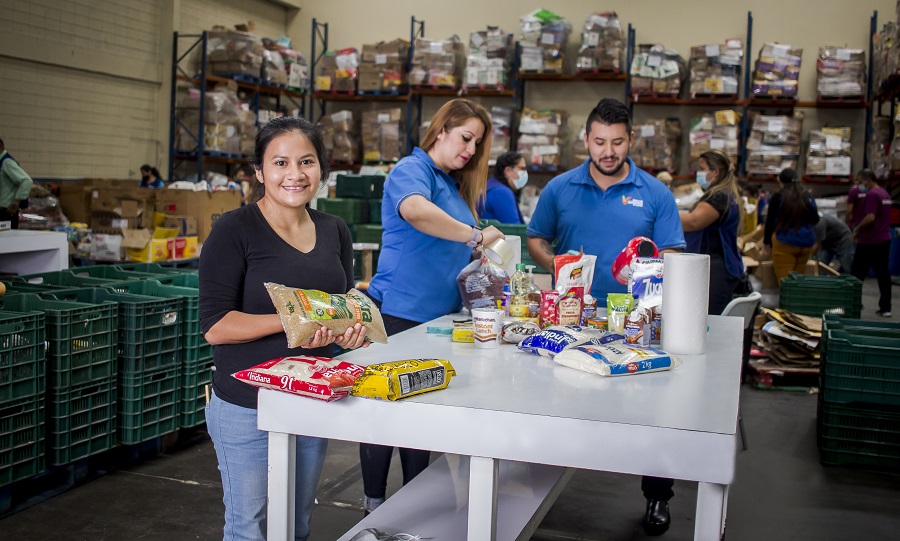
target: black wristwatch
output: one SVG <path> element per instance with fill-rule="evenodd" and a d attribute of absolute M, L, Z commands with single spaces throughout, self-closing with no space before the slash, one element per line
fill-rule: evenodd
<path fill-rule="evenodd" d="M 472 232 L 470 238 L 466 243 L 467 247 L 474 248 L 480 244 L 483 239 L 483 234 L 481 229 L 477 227 L 473 227 Z"/>

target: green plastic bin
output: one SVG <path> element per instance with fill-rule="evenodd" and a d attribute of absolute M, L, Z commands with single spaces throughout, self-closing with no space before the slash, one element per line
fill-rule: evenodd
<path fill-rule="evenodd" d="M 116 444 L 117 406 L 117 383 L 115 379 L 102 383 L 92 383 L 60 389 L 51 389 L 48 394 L 48 423 L 47 427 L 48 443 L 47 461 L 52 465 L 65 465 L 75 461 L 110 449 Z"/>
<path fill-rule="evenodd" d="M 369 199 L 375 197 L 376 184 L 380 181 L 383 186 L 383 176 L 373 175 L 350 175 L 342 174 L 336 176 L 336 197 L 341 198 Z"/>
<path fill-rule="evenodd" d="M 45 470 L 45 448 L 44 397 L 32 397 L 31 398 L 0 404 L 0 487 L 24 479 L 32 477 Z"/>
<path fill-rule="evenodd" d="M 828 401 L 839 403 L 857 402 L 876 405 L 900 406 L 900 338 L 888 336 L 873 336 L 869 334 L 853 333 L 846 330 L 829 330 L 828 334 L 825 361 L 820 368 L 822 392 Z M 887 334 L 892 335 L 893 331 L 888 330 Z"/>
<path fill-rule="evenodd" d="M 77 275 L 70 270 L 65 270 L 61 271 L 51 272 L 37 274 L 25 275 L 14 278 L 13 281 L 23 281 L 32 284 L 39 284 L 57 286 L 63 286 L 67 288 L 80 287 L 96 287 L 122 280 L 115 280 L 90 276 Z"/>
<path fill-rule="evenodd" d="M 361 224 L 356 226 L 356 234 L 354 243 L 367 243 L 382 244 L 382 236 L 383 230 L 381 225 L 375 224 Z"/>
<path fill-rule="evenodd" d="M 382 204 L 382 199 L 372 199 L 368 201 L 369 211 L 369 222 L 373 224 L 381 224 L 382 222 L 381 214 Z"/>
<path fill-rule="evenodd" d="M 820 317 L 824 314 L 832 314 L 852 318 L 860 318 L 862 303 L 862 282 L 852 276 L 813 276 L 800 274 L 791 272 L 781 283 L 779 307 L 799 314 L 815 317 Z"/>
<path fill-rule="evenodd" d="M 869 407 L 851 406 L 820 401 L 817 418 L 817 439 L 821 463 L 825 465 L 856 466 L 872 469 L 890 471 L 900 470 L 900 411 L 894 411 Z"/>
<path fill-rule="evenodd" d="M 117 438 L 120 443 L 130 445 L 137 444 L 178 430 L 179 417 L 178 413 L 179 399 L 179 368 L 175 367 L 156 370 L 131 373 L 126 372 L 118 375 L 118 415 Z"/>
<path fill-rule="evenodd" d="M 362 199 L 338 198 L 324 198 L 317 200 L 317 209 L 322 212 L 342 218 L 348 225 L 361 224 L 367 224 L 369 211 L 368 203 Z"/>
<path fill-rule="evenodd" d="M 46 331 L 44 313 L 37 311 L 23 313 L 0 310 L 0 409 L 5 404 L 14 401 L 42 396 L 46 387 L 45 336 Z"/>

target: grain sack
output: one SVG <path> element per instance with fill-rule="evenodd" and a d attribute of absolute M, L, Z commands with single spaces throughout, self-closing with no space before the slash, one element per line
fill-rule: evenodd
<path fill-rule="evenodd" d="M 317 330 L 322 327 L 330 329 L 338 336 L 357 323 L 361 323 L 366 329 L 366 342 L 387 343 L 388 339 L 380 312 L 371 299 L 356 289 L 352 289 L 346 294 L 329 294 L 321 291 L 297 289 L 273 283 L 264 283 L 266 288 L 281 319 L 288 341 L 288 347 L 293 348 L 309 343 L 313 338 Z"/>
<path fill-rule="evenodd" d="M 309 356 L 295 356 L 270 360 L 248 369 L 234 373 L 233 377 L 254 386 L 273 389 L 327 401 L 333 401 L 347 396 L 354 383 L 364 372 L 364 367 L 340 360 Z"/>
<path fill-rule="evenodd" d="M 602 376 L 615 376 L 630 375 L 669 370 L 680 365 L 681 361 L 665 352 L 654 348 L 633 347 L 622 342 L 595 345 L 581 345 L 565 349 L 554 357 L 554 361 L 561 365 Z"/>
<path fill-rule="evenodd" d="M 456 375 L 455 370 L 449 361 L 442 359 L 411 359 L 370 365 L 365 369 L 365 373 L 356 380 L 352 388 L 351 395 L 359 397 L 372 398 L 392 401 L 427 392 L 444 389 L 449 385 L 450 378 Z"/>

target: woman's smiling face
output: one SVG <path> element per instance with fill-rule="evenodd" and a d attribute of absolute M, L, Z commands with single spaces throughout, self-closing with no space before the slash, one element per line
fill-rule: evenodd
<path fill-rule="evenodd" d="M 257 179 L 265 186 L 264 199 L 277 206 L 293 208 L 301 208 L 311 201 L 318 190 L 321 182 L 321 166 L 313 144 L 305 135 L 298 131 L 292 131 L 275 136 L 267 146 L 261 166 L 256 172 Z"/>

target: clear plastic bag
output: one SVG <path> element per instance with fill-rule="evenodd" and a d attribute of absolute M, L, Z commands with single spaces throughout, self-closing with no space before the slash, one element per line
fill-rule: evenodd
<path fill-rule="evenodd" d="M 497 301 L 503 301 L 503 286 L 510 281 L 509 275 L 501 268 L 483 256 L 465 267 L 457 277 L 457 282 L 464 305 L 470 310 L 474 308 L 494 308 L 498 306 Z"/>

